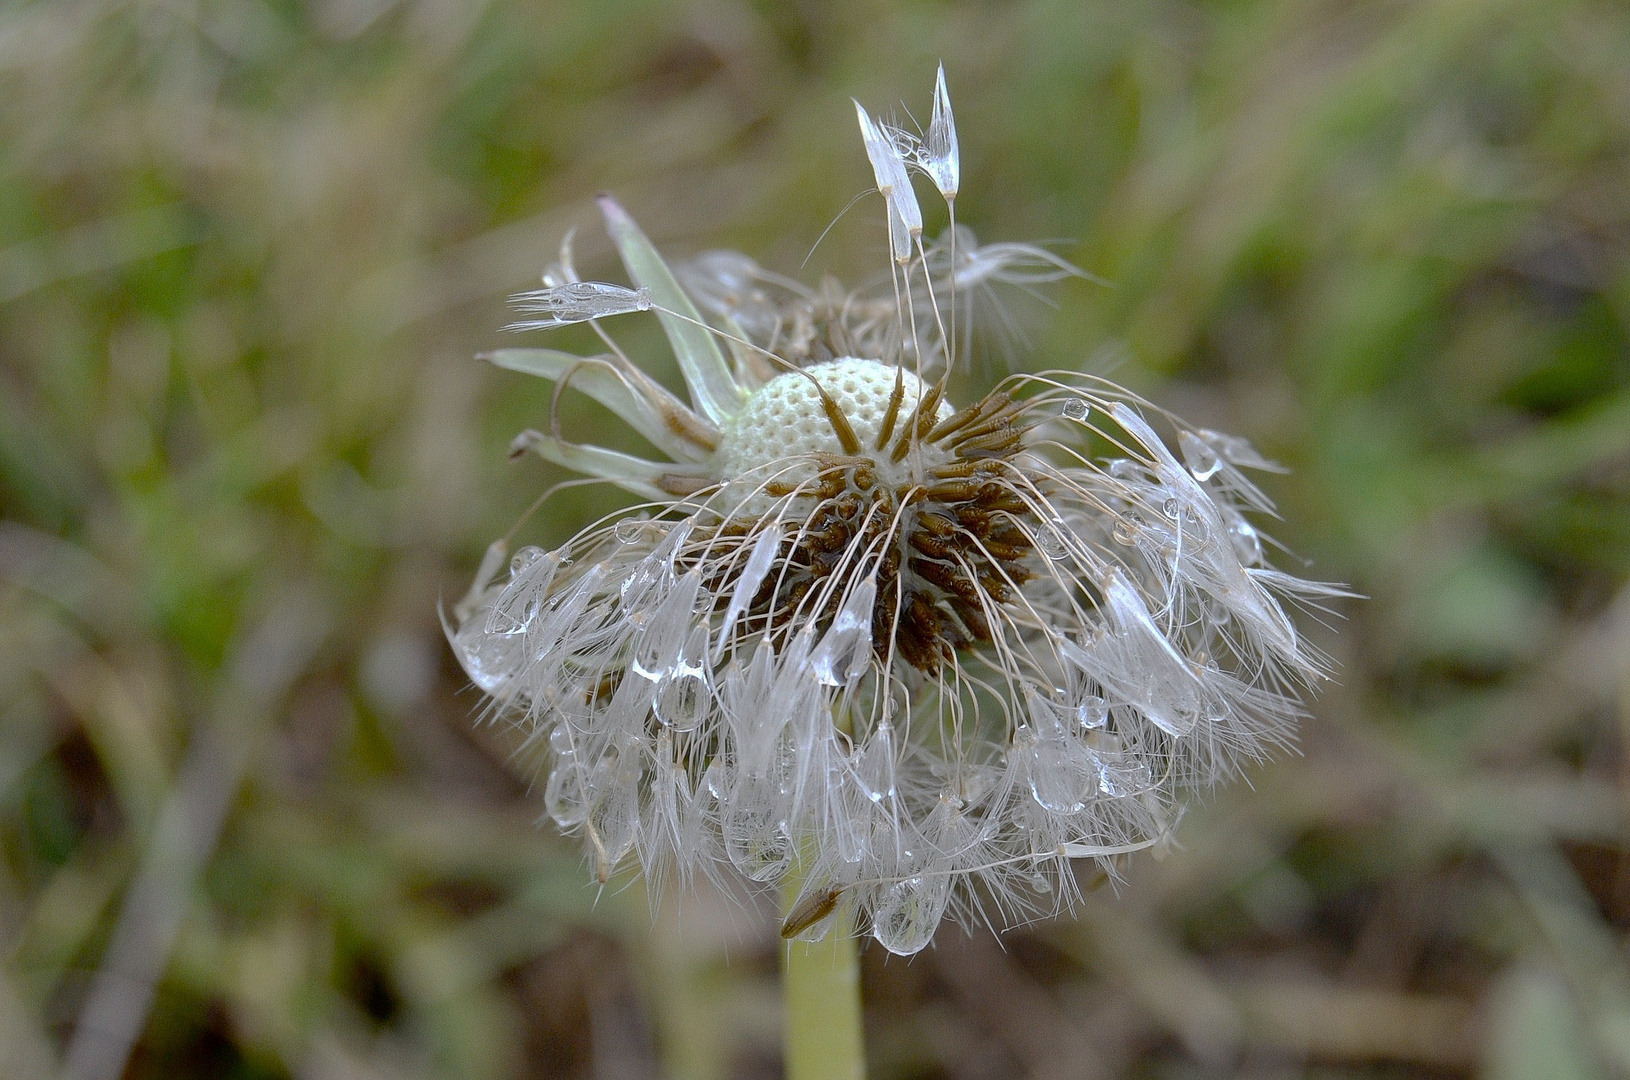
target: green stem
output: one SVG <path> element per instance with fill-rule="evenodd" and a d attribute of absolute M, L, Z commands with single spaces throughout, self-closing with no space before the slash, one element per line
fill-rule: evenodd
<path fill-rule="evenodd" d="M 861 1015 L 858 942 L 851 929 L 852 915 L 846 908 L 838 912 L 824 940 L 818 942 L 786 941 L 782 950 L 783 991 L 786 1010 L 785 1031 L 785 1080 L 865 1080 L 865 1064 Z M 788 906 L 798 891 L 795 883 L 788 891 Z"/>

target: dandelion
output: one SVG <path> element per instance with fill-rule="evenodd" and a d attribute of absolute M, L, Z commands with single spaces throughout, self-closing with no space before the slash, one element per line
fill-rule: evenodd
<path fill-rule="evenodd" d="M 961 182 L 956 137 L 941 71 L 928 134 L 912 138 L 858 110 L 863 144 L 888 210 L 892 284 L 855 293 L 807 288 L 733 252 L 712 252 L 672 270 L 628 215 L 607 197 L 601 210 L 634 287 L 579 281 L 567 244 L 541 290 L 516 298 L 531 328 L 590 322 L 608 349 L 590 357 L 537 348 L 497 350 L 490 361 L 586 393 L 647 439 L 662 461 L 567 441 L 557 429 L 523 432 L 513 447 L 635 492 L 646 504 L 593 524 L 556 551 L 493 549 L 448 630 L 455 651 L 492 706 L 548 751 L 544 804 L 559 827 L 581 836 L 599 881 L 634 860 L 652 875 L 735 877 L 792 889 L 783 935 L 808 940 L 860 930 L 901 956 L 924 949 L 947 914 L 1002 926 L 1067 907 L 1077 895 L 1072 861 L 1093 860 L 1113 875 L 1127 855 L 1169 842 L 1188 793 L 1219 782 L 1292 739 L 1302 690 L 1325 675 L 1326 661 L 1298 633 L 1290 611 L 1343 593 L 1272 569 L 1252 517 L 1273 509 L 1248 472 L 1274 467 L 1243 440 L 1187 427 L 1107 381 L 1071 372 L 1010 376 L 984 397 L 958 404 L 947 395 L 957 335 L 983 291 L 1005 283 L 1028 287 L 1079 271 L 1038 246 L 978 243 L 957 226 L 927 246 L 908 168 L 924 173 L 949 203 Z M 648 377 L 617 345 L 600 320 L 648 310 L 661 320 L 690 394 L 685 402 Z"/>

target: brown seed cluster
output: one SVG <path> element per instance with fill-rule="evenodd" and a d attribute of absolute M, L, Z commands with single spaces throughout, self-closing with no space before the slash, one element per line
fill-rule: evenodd
<path fill-rule="evenodd" d="M 805 599 L 834 574 L 854 573 L 858 558 L 877 565 L 877 600 L 872 619 L 872 639 L 879 659 L 894 653 L 924 674 L 933 675 L 961 649 L 992 640 L 991 607 L 1007 602 L 1032 575 L 1028 562 L 1035 546 L 1025 524 L 1033 515 L 1012 482 L 1015 456 L 1023 447 L 1022 406 L 1003 395 L 989 396 L 924 431 L 938 395 L 931 393 L 900 429 L 889 456 L 899 462 L 916 446 L 932 448 L 925 456 L 943 463 L 924 468 L 922 481 L 891 485 L 880 481 L 878 463 L 864 454 L 823 456 L 813 492 L 814 509 L 796 536 L 780 572 L 766 581 L 750 612 L 774 630 L 811 617 L 819 629 L 829 625 L 842 601 L 841 589 L 817 611 L 807 609 Z M 886 424 L 880 444 L 891 436 Z M 841 436 L 846 425 L 834 422 Z M 771 494 L 792 494 L 791 487 Z"/>

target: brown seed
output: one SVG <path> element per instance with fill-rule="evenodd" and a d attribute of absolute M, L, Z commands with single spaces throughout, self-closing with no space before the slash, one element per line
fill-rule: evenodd
<path fill-rule="evenodd" d="M 954 549 L 950 543 L 920 530 L 914 530 L 908 536 L 908 543 L 919 552 L 932 558 L 939 559 L 946 559 L 952 557 Z"/>
<path fill-rule="evenodd" d="M 903 368 L 897 368 L 895 384 L 891 392 L 888 404 L 875 444 L 875 449 L 880 450 L 886 446 L 897 421 L 904 394 Z"/>
<path fill-rule="evenodd" d="M 1010 430 L 1014 420 L 1024 412 L 1023 404 L 1010 402 L 999 408 L 992 410 L 980 417 L 976 423 L 972 423 L 956 433 L 956 439 L 951 441 L 958 446 L 969 439 L 975 439 L 999 430 Z"/>
<path fill-rule="evenodd" d="M 1006 456 L 1008 452 L 1020 445 L 1024 431 L 1012 429 L 999 430 L 957 444 L 958 454 L 966 457 L 983 456 Z"/>
<path fill-rule="evenodd" d="M 785 939 L 791 939 L 828 916 L 835 909 L 844 889 L 840 887 L 833 887 L 803 898 L 787 915 L 780 930 L 781 936 Z"/>
<path fill-rule="evenodd" d="M 935 501 L 945 503 L 955 503 L 968 501 L 975 498 L 980 492 L 982 485 L 974 480 L 952 480 L 929 486 L 926 490 L 927 497 Z"/>
<path fill-rule="evenodd" d="M 1002 485 L 994 483 L 987 483 L 980 488 L 976 501 L 980 507 L 992 511 L 1001 511 L 1013 514 L 1027 513 L 1028 507 L 1024 499 L 1016 492 Z"/>
<path fill-rule="evenodd" d="M 983 537 L 990 532 L 993 522 L 992 516 L 975 505 L 967 504 L 957 508 L 957 519 L 964 529 L 976 537 Z"/>
<path fill-rule="evenodd" d="M 947 563 L 915 557 L 908 561 L 908 566 L 924 579 L 946 591 L 974 601 L 977 597 L 977 587 L 964 571 Z"/>
<path fill-rule="evenodd" d="M 950 434 L 977 422 L 990 413 L 1004 407 L 1012 399 L 1004 392 L 998 392 L 984 397 L 959 411 L 940 423 L 927 433 L 926 438 L 930 441 L 940 441 Z"/>
<path fill-rule="evenodd" d="M 971 460 L 960 460 L 935 467 L 929 470 L 930 474 L 939 479 L 951 479 L 964 478 L 972 475 L 976 472 L 987 467 L 986 462 Z"/>
<path fill-rule="evenodd" d="M 851 455 L 858 455 L 862 448 L 860 443 L 846 416 L 836 402 L 825 390 L 820 389 L 820 400 L 824 412 L 845 453 Z"/>
<path fill-rule="evenodd" d="M 1026 541 L 1021 544 L 1008 544 L 992 538 L 985 541 L 985 549 L 993 557 L 1004 562 L 1016 562 L 1024 558 L 1030 553 L 1031 545 Z"/>
<path fill-rule="evenodd" d="M 993 638 L 989 622 L 982 607 L 957 597 L 951 600 L 952 609 L 975 640 L 989 643 Z"/>

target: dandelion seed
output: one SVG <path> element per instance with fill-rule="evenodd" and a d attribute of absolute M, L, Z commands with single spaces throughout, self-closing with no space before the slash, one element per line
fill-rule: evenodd
<path fill-rule="evenodd" d="M 1326 603 L 1344 592 L 1273 570 L 1251 514 L 1272 509 L 1246 473 L 1275 467 L 1242 440 L 1174 424 L 1175 453 L 1132 396 L 1100 380 L 1069 373 L 1013 377 L 958 409 L 932 374 L 973 343 L 977 301 L 994 284 L 1028 289 L 1081 271 L 1033 244 L 980 245 L 960 227 L 925 248 L 907 166 L 924 171 L 949 200 L 960 183 L 955 129 L 941 71 L 928 133 L 919 140 L 877 124 L 856 104 L 865 152 L 890 209 L 889 256 L 905 268 L 885 290 L 808 289 L 732 252 L 711 252 L 673 272 L 623 209 L 605 200 L 606 219 L 633 286 L 577 281 L 568 243 L 541 290 L 516 299 L 538 329 L 644 311 L 657 313 L 691 395 L 688 406 L 623 357 L 576 358 L 546 349 L 503 349 L 492 360 L 593 396 L 667 456 L 652 461 L 530 430 L 515 446 L 643 495 L 646 507 L 600 520 L 551 553 L 522 548 L 503 573 L 504 547 L 495 544 L 448 631 L 453 648 L 494 711 L 548 750 L 544 808 L 560 827 L 580 836 L 600 881 L 636 858 L 648 873 L 731 875 L 778 886 L 797 870 L 800 886 L 782 932 L 799 940 L 852 929 L 842 909 L 891 952 L 920 951 L 946 914 L 993 923 L 1066 907 L 1075 896 L 1069 859 L 1094 859 L 1111 875 L 1125 855 L 1167 843 L 1190 790 L 1218 782 L 1288 741 L 1301 714 L 1298 689 L 1322 678 L 1326 662 L 1298 636 L 1286 608 Z"/>
<path fill-rule="evenodd" d="M 510 299 L 517 311 L 527 314 L 542 314 L 545 318 L 514 323 L 504 328 L 510 330 L 546 329 L 619 315 L 651 310 L 651 294 L 648 288 L 633 290 L 618 285 L 596 282 L 564 281 L 544 289 L 518 294 Z"/>
<path fill-rule="evenodd" d="M 929 128 L 921 148 L 919 164 L 948 202 L 954 200 L 959 189 L 960 177 L 959 151 L 955 126 L 945 82 L 943 64 L 937 70 L 933 109 Z"/>
<path fill-rule="evenodd" d="M 892 253 L 897 262 L 908 262 L 911 257 L 911 239 L 920 236 L 923 226 L 920 208 L 898 144 L 873 122 L 859 102 L 854 101 L 865 148 L 873 170 L 878 189 L 885 197 L 888 206 Z"/>

